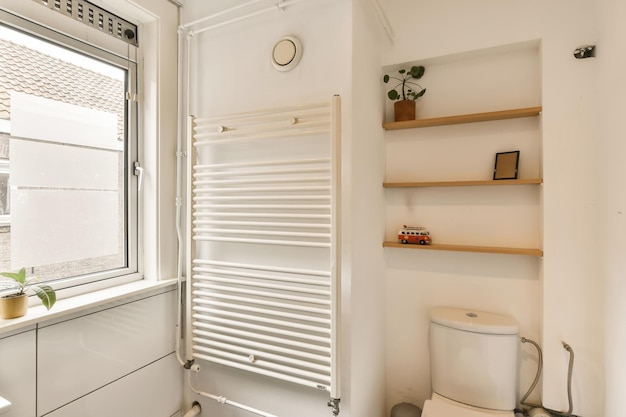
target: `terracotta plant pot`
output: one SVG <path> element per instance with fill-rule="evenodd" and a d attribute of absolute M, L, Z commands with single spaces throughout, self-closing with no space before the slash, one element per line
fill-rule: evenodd
<path fill-rule="evenodd" d="M 395 102 L 394 104 L 395 122 L 401 121 L 414 120 L 416 119 L 416 104 L 414 100 L 401 100 Z"/>
<path fill-rule="evenodd" d="M 28 307 L 28 296 L 25 294 L 17 296 L 8 296 L 0 298 L 0 317 L 7 319 L 17 318 L 25 315 L 27 311 Z"/>

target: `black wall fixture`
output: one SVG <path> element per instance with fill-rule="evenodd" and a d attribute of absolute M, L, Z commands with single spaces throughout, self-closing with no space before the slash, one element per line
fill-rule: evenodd
<path fill-rule="evenodd" d="M 582 46 L 575 49 L 573 54 L 575 58 L 580 59 L 595 57 L 595 45 L 584 45 L 586 46 Z"/>

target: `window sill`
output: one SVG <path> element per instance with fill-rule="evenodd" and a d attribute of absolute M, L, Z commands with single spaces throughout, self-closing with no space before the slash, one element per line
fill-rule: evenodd
<path fill-rule="evenodd" d="M 86 313 L 90 310 L 104 308 L 117 303 L 135 298 L 141 298 L 151 293 L 168 291 L 176 288 L 177 279 L 173 279 L 161 281 L 150 281 L 145 279 L 138 281 L 59 300 L 49 312 L 42 304 L 30 306 L 26 315 L 15 319 L 0 319 L 0 338 L 22 331 L 30 330 L 29 326 L 42 325 L 47 325 L 72 318 L 72 316 Z"/>

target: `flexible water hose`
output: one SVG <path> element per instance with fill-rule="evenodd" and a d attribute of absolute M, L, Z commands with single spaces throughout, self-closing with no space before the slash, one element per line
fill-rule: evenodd
<path fill-rule="evenodd" d="M 567 412 L 561 412 L 553 410 L 547 410 L 551 413 L 559 416 L 566 417 L 571 416 L 573 411 L 573 404 L 571 384 L 574 360 L 574 354 L 573 350 L 569 344 L 562 342 L 564 349 L 568 351 L 570 355 L 568 369 L 568 379 L 567 386 L 569 407 Z M 534 345 L 538 353 L 538 369 L 534 380 L 526 394 L 520 399 L 520 404 L 531 407 L 537 407 L 541 408 L 543 406 L 525 402 L 527 398 L 537 385 L 541 372 L 543 364 L 542 351 L 539 345 L 533 340 L 522 337 L 520 339 L 522 343 L 530 343 Z"/>
<path fill-rule="evenodd" d="M 521 343 L 530 343 L 534 345 L 537 350 L 538 354 L 538 365 L 536 374 L 534 380 L 529 389 L 524 396 L 520 399 L 520 404 L 531 407 L 537 407 L 537 405 L 524 402 L 527 398 L 535 388 L 539 380 L 542 370 L 543 364 L 542 351 L 539 345 L 533 340 L 521 337 Z"/>
<path fill-rule="evenodd" d="M 568 369 L 568 400 L 569 406 L 568 411 L 564 413 L 560 412 L 552 412 L 555 414 L 562 416 L 571 416 L 573 409 L 573 404 L 571 388 L 571 383 L 573 367 L 574 359 L 574 354 L 573 350 L 569 344 L 562 342 L 564 349 L 568 351 L 570 355 Z"/>

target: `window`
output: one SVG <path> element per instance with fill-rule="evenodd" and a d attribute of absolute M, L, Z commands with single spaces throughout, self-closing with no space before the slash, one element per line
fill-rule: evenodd
<path fill-rule="evenodd" d="M 126 99 L 128 91 L 136 91 L 136 65 L 130 60 L 83 43 L 4 12 L 0 12 L 0 271 L 15 270 L 25 266 L 29 273 L 60 288 L 121 276 L 134 276 L 137 272 L 137 186 L 131 165 L 137 160 L 136 103 Z"/>

